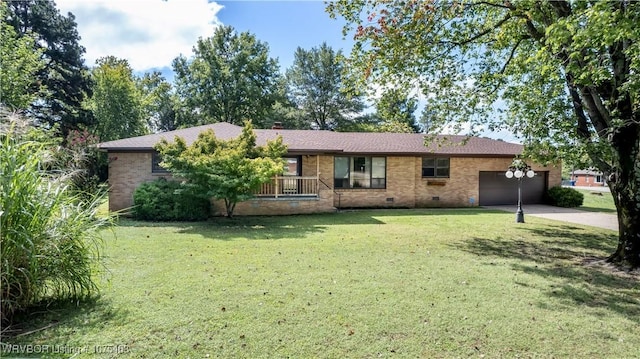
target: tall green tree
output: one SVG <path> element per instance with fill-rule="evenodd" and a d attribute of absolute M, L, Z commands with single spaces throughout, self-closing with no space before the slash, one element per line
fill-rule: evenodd
<path fill-rule="evenodd" d="M 402 132 L 415 133 L 420 132 L 420 128 L 416 122 L 415 113 L 417 109 L 417 100 L 409 96 L 408 92 L 397 88 L 385 90 L 376 103 L 376 112 L 381 121 L 380 126 L 387 132 Z"/>
<path fill-rule="evenodd" d="M 305 50 L 299 47 L 296 49 L 293 66 L 286 73 L 289 89 L 289 94 L 293 102 L 300 111 L 303 120 L 310 128 L 325 130 L 337 129 L 342 126 L 346 127 L 348 122 L 361 112 L 365 107 L 361 97 L 356 95 L 349 96 L 346 92 L 342 92 L 343 86 L 341 74 L 343 70 L 343 64 L 339 59 L 341 52 L 335 51 L 324 42 L 320 47 L 309 50 Z"/>
<path fill-rule="evenodd" d="M 96 120 L 93 132 L 103 141 L 107 141 L 142 135 L 148 132 L 144 117 L 142 97 L 137 87 L 132 70 L 126 60 L 110 56 L 97 60 L 97 67 L 92 70 L 92 77 L 95 84 L 92 97 L 88 102 L 88 107 L 92 110 Z"/>
<path fill-rule="evenodd" d="M 38 50 L 34 51 L 36 40 L 34 36 L 27 34 L 19 36 L 13 27 L 3 20 L 0 24 L 0 105 L 8 108 L 11 110 L 26 109 L 34 100 L 41 89 L 34 77 L 45 65 L 42 59 L 42 50 Z M 0 2 L 0 19 L 5 19 L 7 12 L 7 6 L 5 2 Z"/>
<path fill-rule="evenodd" d="M 421 112 L 419 120 L 419 125 L 421 128 L 421 132 L 428 134 L 432 134 L 433 128 L 434 116 L 435 116 L 434 112 L 430 109 L 429 105 L 426 105 Z"/>
<path fill-rule="evenodd" d="M 176 74 L 175 81 L 177 91 L 183 103 L 191 112 L 189 117 L 194 125 L 221 122 L 226 122 L 241 125 L 245 119 L 253 119 L 257 127 L 268 125 L 262 121 L 270 112 L 276 100 L 276 88 L 279 75 L 279 66 L 276 59 L 270 58 L 268 45 L 260 41 L 250 32 L 237 33 L 231 26 L 218 27 L 212 37 L 198 40 L 193 50 L 193 56 L 189 59 L 182 55 L 173 60 L 173 67 Z"/>
<path fill-rule="evenodd" d="M 616 203 L 619 225 L 619 246 L 608 260 L 634 267 L 640 267 L 640 95 L 640 2 L 623 0 L 609 1 L 506 1 L 501 0 L 452 2 L 431 0 L 398 2 L 371 0 L 352 1 L 340 0 L 327 5 L 331 16 L 343 16 L 348 22 L 344 32 L 353 33 L 356 42 L 349 60 L 359 82 L 383 83 L 390 80 L 396 83 L 416 82 L 431 99 L 430 107 L 441 126 L 448 120 L 491 128 L 508 128 L 521 136 L 529 150 L 540 160 L 556 159 L 560 151 L 584 150 L 600 170 L 610 175 L 609 185 Z"/>
<path fill-rule="evenodd" d="M 154 132 L 162 132 L 175 130 L 180 127 L 179 118 L 177 114 L 178 100 L 173 87 L 157 70 L 150 73 L 146 73 L 141 77 L 136 79 L 136 84 L 142 97 L 142 101 L 143 115 L 147 122 L 149 129 Z"/>
<path fill-rule="evenodd" d="M 252 198 L 262 184 L 271 181 L 274 176 L 283 173 L 285 164 L 282 158 L 287 150 L 280 136 L 275 140 L 269 142 L 264 146 L 256 146 L 256 136 L 250 121 L 246 121 L 242 133 L 238 138 L 227 140 L 217 139 L 213 130 L 201 132 L 195 142 L 188 147 L 184 139 L 176 137 L 174 142 L 170 143 L 163 138 L 156 148 L 163 158 L 162 166 L 168 169 L 174 176 L 185 179 L 190 186 L 194 186 L 198 193 L 202 193 L 219 200 L 224 200 L 227 217 L 231 218 L 237 203 Z"/>
<path fill-rule="evenodd" d="M 280 122 L 285 129 L 309 129 L 308 123 L 303 120 L 302 112 L 296 105 L 288 95 L 288 88 L 286 78 L 285 76 L 281 76 L 278 80 L 276 87 L 276 100 L 271 110 L 265 118 L 267 126 L 276 122 Z"/>
<path fill-rule="evenodd" d="M 37 95 L 37 101 L 33 101 L 30 108 L 30 114 L 41 122 L 50 125 L 59 124 L 60 130 L 65 137 L 69 131 L 92 123 L 91 112 L 82 107 L 82 103 L 90 94 L 91 86 L 89 74 L 82 57 L 85 50 L 78 42 L 80 38 L 78 34 L 74 15 L 70 13 L 66 16 L 62 16 L 52 0 L 7 1 L 8 8 L 7 17 L 2 19 L 13 27 L 19 36 L 34 36 L 36 40 L 33 44 L 33 51 L 38 52 L 42 51 L 42 58 L 46 65 L 34 74 L 38 84 L 45 90 Z"/>

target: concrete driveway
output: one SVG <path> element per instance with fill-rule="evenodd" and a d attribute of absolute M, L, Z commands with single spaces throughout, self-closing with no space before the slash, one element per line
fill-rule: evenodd
<path fill-rule="evenodd" d="M 543 205 L 523 205 L 523 210 L 526 220 L 527 216 L 532 216 L 578 224 L 608 229 L 618 231 L 617 215 L 613 214 L 597 212 L 591 212 L 570 208 L 566 208 Z M 514 221 L 517 207 L 512 205 L 504 205 L 500 206 L 485 206 L 483 208 L 500 210 L 514 213 Z"/>

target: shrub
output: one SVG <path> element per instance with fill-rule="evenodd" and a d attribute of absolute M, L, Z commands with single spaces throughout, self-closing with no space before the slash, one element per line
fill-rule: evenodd
<path fill-rule="evenodd" d="M 43 300 L 78 299 L 89 296 L 98 290 L 93 280 L 101 248 L 100 230 L 108 223 L 110 218 L 97 216 L 98 207 L 106 198 L 106 191 L 94 195 L 90 201 L 80 200 L 70 189 L 67 176 L 62 173 L 54 176 L 43 171 L 43 159 L 49 158 L 49 152 L 42 143 L 25 139 L 11 128 L 6 132 L 0 133 L 0 259 L 0 284 L 2 321 L 10 321 L 15 313 Z"/>
<path fill-rule="evenodd" d="M 158 180 L 141 184 L 134 192 L 134 202 L 133 215 L 136 219 L 160 221 L 191 221 L 204 220 L 208 218 L 210 211 L 210 203 L 209 199 L 195 193 L 188 187 L 176 181 L 168 181 L 165 179 L 158 179 Z"/>
<path fill-rule="evenodd" d="M 578 207 L 583 204 L 584 196 L 583 194 L 572 188 L 558 187 L 553 187 L 547 191 L 547 202 L 551 205 L 561 207 Z"/>

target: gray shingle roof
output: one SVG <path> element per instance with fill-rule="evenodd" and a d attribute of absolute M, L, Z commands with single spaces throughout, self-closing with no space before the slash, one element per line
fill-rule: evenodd
<path fill-rule="evenodd" d="M 591 170 L 587 169 L 589 170 L 574 170 L 572 173 L 575 175 L 591 175 L 595 176 L 598 175 L 602 175 L 603 173 L 599 171 L 595 170 Z"/>
<path fill-rule="evenodd" d="M 522 145 L 480 137 L 470 137 L 455 135 L 438 136 L 436 140 L 426 147 L 424 134 L 383 133 L 339 132 L 310 130 L 255 129 L 259 146 L 281 135 L 290 153 L 324 153 L 408 155 L 425 154 L 491 156 L 512 156 L 522 153 Z M 209 129 L 213 129 L 217 138 L 226 139 L 237 137 L 242 131 L 241 127 L 227 123 L 216 123 L 207 125 L 148 135 L 100 143 L 98 148 L 109 151 L 144 151 L 152 149 L 154 145 L 163 138 L 172 141 L 175 136 L 183 137 L 188 145 L 195 140 L 200 132 Z M 461 145 L 466 138 L 466 143 Z"/>

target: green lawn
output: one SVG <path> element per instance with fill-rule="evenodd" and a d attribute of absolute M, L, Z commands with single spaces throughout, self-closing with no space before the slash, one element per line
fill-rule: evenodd
<path fill-rule="evenodd" d="M 15 338 L 3 338 L 4 343 L 27 345 L 48 345 L 69 351 L 125 351 L 117 357 L 146 358 L 227 358 L 317 357 L 336 358 L 418 357 L 427 358 L 468 357 L 536 357 L 619 358 L 636 357 L 640 346 L 640 281 L 636 275 L 614 271 L 604 265 L 592 262 L 593 257 L 604 257 L 613 250 L 616 241 L 615 232 L 529 217 L 526 224 L 515 224 L 511 213 L 479 209 L 452 210 L 373 210 L 322 215 L 221 219 L 195 224 L 165 224 L 122 221 L 113 235 L 106 231 L 106 280 L 102 280 L 102 296 L 91 303 L 44 308 L 21 329 L 29 332 L 48 326 L 52 327 Z M 116 357 L 112 352 L 99 357 Z"/>
<path fill-rule="evenodd" d="M 610 192 L 604 192 L 594 191 L 579 189 L 578 191 L 584 194 L 584 200 L 583 204 L 579 209 L 587 211 L 611 213 L 616 214 L 616 208 L 612 196 Z"/>

